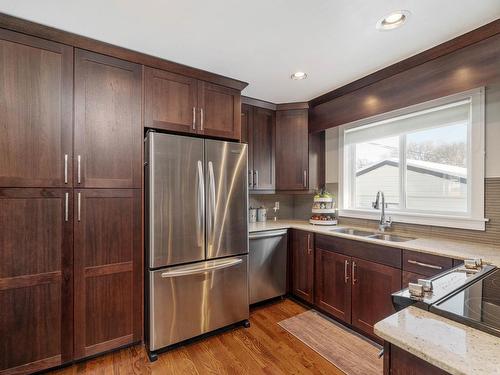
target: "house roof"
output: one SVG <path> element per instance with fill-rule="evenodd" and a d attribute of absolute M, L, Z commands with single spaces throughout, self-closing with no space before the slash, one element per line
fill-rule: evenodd
<path fill-rule="evenodd" d="M 407 169 L 419 173 L 427 174 L 446 179 L 459 179 L 461 183 L 467 183 L 467 168 L 432 162 L 412 159 L 407 159 Z M 398 159 L 390 158 L 391 159 L 386 159 L 362 168 L 356 171 L 356 176 L 360 176 L 374 170 L 386 165 L 397 167 L 399 163 Z"/>

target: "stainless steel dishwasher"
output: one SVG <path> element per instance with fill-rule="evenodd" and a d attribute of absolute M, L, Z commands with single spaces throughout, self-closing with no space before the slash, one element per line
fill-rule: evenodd
<path fill-rule="evenodd" d="M 286 294 L 286 274 L 287 252 L 287 229 L 282 230 L 274 230 L 250 233 L 249 238 L 249 296 L 250 304 L 252 304 Z"/>

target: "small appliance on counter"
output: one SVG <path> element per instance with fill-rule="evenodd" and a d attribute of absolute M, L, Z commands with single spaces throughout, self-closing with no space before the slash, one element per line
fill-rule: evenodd
<path fill-rule="evenodd" d="M 257 209 L 253 208 L 250 208 L 249 211 L 249 223 L 256 223 L 257 221 Z"/>
<path fill-rule="evenodd" d="M 312 215 L 309 222 L 314 225 L 337 225 L 337 210 L 335 207 L 335 201 L 334 196 L 329 193 L 324 189 L 323 189 L 313 197 Z"/>
<path fill-rule="evenodd" d="M 267 209 L 263 206 L 257 209 L 257 221 L 260 222 L 266 222 L 267 220 Z"/>
<path fill-rule="evenodd" d="M 493 266 L 484 264 L 479 260 L 466 260 L 464 264 L 437 275 L 430 279 L 419 279 L 417 283 L 410 283 L 408 288 L 392 294 L 392 299 L 394 306 L 398 311 L 408 306 L 412 305 L 445 317 L 458 322 L 500 337 L 500 270 Z"/>

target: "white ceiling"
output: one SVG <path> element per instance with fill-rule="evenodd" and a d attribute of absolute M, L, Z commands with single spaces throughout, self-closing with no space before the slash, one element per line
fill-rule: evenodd
<path fill-rule="evenodd" d="M 0 11 L 9 14 L 163 58 L 249 82 L 245 95 L 277 103 L 308 100 L 494 20 L 500 17 L 500 0 L 244 0 L 0 0 Z M 397 9 L 409 10 L 412 16 L 402 28 L 383 32 L 375 30 L 376 20 Z M 298 70 L 306 71 L 309 78 L 303 81 L 292 81 L 288 76 Z"/>

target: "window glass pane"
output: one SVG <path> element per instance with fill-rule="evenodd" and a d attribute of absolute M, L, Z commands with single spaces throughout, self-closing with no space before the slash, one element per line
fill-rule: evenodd
<path fill-rule="evenodd" d="M 406 143 L 407 174 L 406 178 L 407 184 L 406 203 L 408 209 L 431 211 L 467 212 L 467 173 L 468 127 L 466 122 L 460 124 L 424 130 L 407 134 Z"/>
<path fill-rule="evenodd" d="M 399 137 L 390 137 L 362 143 L 359 143 L 354 146 L 355 162 L 354 167 L 355 171 L 354 192 L 354 205 L 358 208 L 372 208 L 372 203 L 375 199 L 376 195 L 379 190 L 383 191 L 385 196 L 386 202 L 390 204 L 389 208 L 398 208 L 400 200 L 400 183 L 399 160 Z"/>

